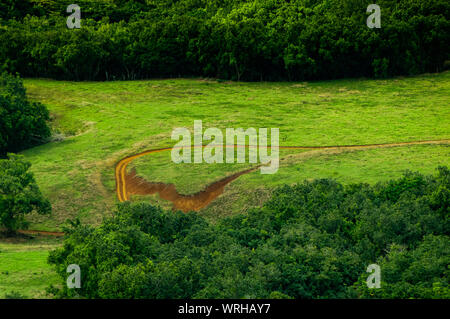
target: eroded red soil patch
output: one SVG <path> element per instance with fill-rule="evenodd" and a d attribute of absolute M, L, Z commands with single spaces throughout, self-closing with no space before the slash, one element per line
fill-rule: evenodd
<path fill-rule="evenodd" d="M 158 193 L 160 197 L 173 203 L 173 209 L 185 212 L 192 211 L 197 211 L 205 207 L 216 198 L 223 193 L 225 186 L 242 175 L 256 170 L 259 167 L 255 167 L 234 174 L 215 182 L 211 184 L 202 191 L 192 195 L 185 195 L 179 194 L 173 184 L 169 184 L 149 182 L 137 175 L 134 169 L 125 175 L 125 182 L 127 186 L 127 193 L 130 195 L 150 195 Z"/>
<path fill-rule="evenodd" d="M 127 165 L 136 158 L 153 153 L 167 151 L 173 148 L 162 148 L 160 149 L 149 150 L 141 153 L 126 157 L 118 162 L 115 168 L 116 182 L 116 190 L 119 201 L 125 201 L 129 200 L 129 195 L 144 195 L 159 194 L 160 198 L 173 202 L 173 209 L 185 211 L 197 211 L 205 207 L 216 198 L 223 193 L 225 186 L 240 176 L 255 170 L 261 166 L 236 173 L 211 184 L 202 191 L 192 195 L 185 195 L 179 194 L 173 184 L 169 184 L 150 182 L 141 177 L 137 176 L 135 171 L 127 172 Z M 313 151 L 323 150 L 330 153 L 338 151 L 396 147 L 412 145 L 435 144 L 448 144 L 450 140 L 445 139 L 443 140 L 436 140 L 390 143 L 359 145 L 312 146 L 280 146 L 279 149 L 290 149 L 307 150 L 312 151 L 303 154 L 311 153 Z M 225 145 L 225 147 L 236 147 L 233 145 Z M 194 147 L 205 147 L 203 146 L 192 146 Z"/>

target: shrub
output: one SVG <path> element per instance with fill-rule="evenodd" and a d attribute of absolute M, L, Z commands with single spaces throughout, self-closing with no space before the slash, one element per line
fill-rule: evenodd
<path fill-rule="evenodd" d="M 34 211 L 39 214 L 48 214 L 52 211 L 49 201 L 43 197 L 35 181 L 32 173 L 28 171 L 31 166 L 29 162 L 25 161 L 21 156 L 13 154 L 8 154 L 9 159 L 0 159 L 0 225 L 6 228 L 8 233 L 12 234 L 20 228 L 25 229 L 29 226 L 24 216 Z"/>
<path fill-rule="evenodd" d="M 19 77 L 3 73 L 0 77 L 0 157 L 5 156 L 7 152 L 17 152 L 27 148 L 33 146 L 43 143 L 50 135 L 50 130 L 46 123 L 49 119 L 49 113 L 43 104 L 36 102 L 30 102 L 27 98 L 25 89 L 22 81 Z"/>

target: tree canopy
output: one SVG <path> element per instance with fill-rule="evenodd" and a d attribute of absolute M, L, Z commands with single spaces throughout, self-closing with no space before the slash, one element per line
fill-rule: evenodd
<path fill-rule="evenodd" d="M 48 261 L 55 266 L 64 284 L 67 277 L 66 269 L 69 264 L 78 264 L 81 269 L 81 289 L 68 289 L 65 284 L 56 294 L 60 296 L 79 296 L 91 298 L 355 298 L 450 298 L 448 277 L 450 260 L 449 217 L 450 171 L 442 166 L 435 177 L 408 172 L 402 178 L 374 185 L 362 184 L 344 185 L 329 179 L 316 180 L 279 188 L 264 206 L 243 214 L 224 219 L 212 225 L 197 214 L 166 211 L 145 203 L 121 203 L 113 217 L 106 219 L 98 228 L 74 222 L 67 228 L 63 247 L 52 252 Z M 369 289 L 366 284 L 367 266 L 374 263 L 381 267 L 381 289 Z"/>
<path fill-rule="evenodd" d="M 49 117 L 49 113 L 46 107 L 42 103 L 29 101 L 26 95 L 26 91 L 22 81 L 18 76 L 14 76 L 4 73 L 0 77 L 0 158 L 5 156 L 7 152 L 17 152 L 27 148 L 33 146 L 43 143 L 50 135 L 50 130 L 47 124 Z"/>
<path fill-rule="evenodd" d="M 382 77 L 398 75 L 409 75 L 443 70 L 445 61 L 450 59 L 450 3 L 445 0 L 377 0 L 381 10 L 381 28 L 369 29 L 365 23 L 369 15 L 366 11 L 371 1 L 361 0 L 191 0 L 164 1 L 118 0 L 77 0 L 81 10 L 81 29 L 66 28 L 66 8 L 69 2 L 61 0 L 31 1 L 10 0 L 10 5 L 0 9 L 0 71 L 18 72 L 23 76 L 47 77 L 74 80 L 102 80 L 189 76 L 199 76 L 238 80 L 311 80 L 350 77 Z"/>
<path fill-rule="evenodd" d="M 4 227 L 9 233 L 13 233 L 19 229 L 26 229 L 29 223 L 25 220 L 25 216 L 33 211 L 39 214 L 49 214 L 51 211 L 51 206 L 48 200 L 43 197 L 37 185 L 33 175 L 29 170 L 31 164 L 18 155 L 12 154 L 8 154 L 9 159 L 0 159 L 0 226 Z"/>

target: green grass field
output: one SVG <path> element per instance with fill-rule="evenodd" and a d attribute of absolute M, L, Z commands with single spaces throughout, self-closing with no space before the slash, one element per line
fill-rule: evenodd
<path fill-rule="evenodd" d="M 102 82 L 69 82 L 39 79 L 24 80 L 30 99 L 45 103 L 52 114 L 53 142 L 22 152 L 30 162 L 41 191 L 52 201 L 53 216 L 30 216 L 31 229 L 46 230 L 59 230 L 66 219 L 78 217 L 83 221 L 94 225 L 110 214 L 116 202 L 114 166 L 123 157 L 150 149 L 172 146 L 177 142 L 170 139 L 171 131 L 178 126 L 193 129 L 194 120 L 202 120 L 204 129 L 211 127 L 225 128 L 276 127 L 280 129 L 280 145 L 302 145 L 313 146 L 386 143 L 444 139 L 450 139 L 450 72 L 385 80 L 346 80 L 306 83 L 240 83 L 193 79 Z M 439 165 L 450 165 L 450 145 L 419 145 L 372 149 L 329 151 L 280 150 L 280 168 L 275 175 L 262 175 L 258 170 L 240 177 L 225 188 L 225 192 L 199 213 L 213 222 L 219 218 L 241 212 L 264 202 L 270 195 L 272 189 L 285 183 L 290 184 L 309 179 L 331 177 L 345 183 L 374 183 L 399 176 L 407 169 L 432 174 Z M 31 240 L 18 239 L 12 240 L 0 239 L 0 299 L 7 294 L 18 293 L 27 297 L 46 298 L 45 287 L 58 282 L 56 275 L 46 262 L 48 251 L 60 245 L 60 240 L 39 238 Z M 128 169 L 135 169 L 139 175 L 153 182 L 173 183 L 181 194 L 194 194 L 210 184 L 230 174 L 252 166 L 247 164 L 174 164 L 170 158 L 170 151 L 143 156 L 130 163 Z M 172 204 L 153 196 L 134 196 L 133 200 L 142 199 L 169 208 Z"/>
<path fill-rule="evenodd" d="M 400 177 L 406 170 L 413 170 L 428 174 L 434 174 L 438 166 L 450 166 L 450 145 L 417 145 L 389 148 L 337 152 L 315 151 L 310 153 L 288 150 L 280 151 L 281 162 L 278 172 L 272 175 L 264 175 L 258 170 L 242 176 L 227 186 L 226 192 L 209 206 L 200 212 L 211 221 L 227 215 L 244 212 L 249 208 L 260 204 L 269 197 L 271 189 L 284 184 L 292 184 L 316 178 L 333 178 L 344 183 L 375 183 L 383 180 Z M 205 186 L 220 178 L 233 172 L 243 170 L 252 164 L 245 164 L 234 165 L 226 164 L 175 164 L 170 161 L 170 152 L 147 155 L 133 162 L 138 174 L 150 181 L 162 182 L 175 184 L 179 193 L 187 194 L 199 191 Z M 159 199 L 158 194 L 149 196 L 135 196 L 135 198 L 146 200 L 170 209 L 172 203 Z"/>
<path fill-rule="evenodd" d="M 26 238 L 0 239 L 0 299 L 17 294 L 25 298 L 49 298 L 45 290 L 51 284 L 56 285 L 60 284 L 58 278 L 52 267 L 47 262 L 47 258 L 49 251 L 60 245 L 60 239 L 56 239 L 51 237 L 37 237 L 31 240 Z"/>
<path fill-rule="evenodd" d="M 111 211 L 116 201 L 114 175 L 114 165 L 121 158 L 144 150 L 174 145 L 170 138 L 172 130 L 177 127 L 193 128 L 193 120 L 202 120 L 204 129 L 211 126 L 223 129 L 227 127 L 278 127 L 280 131 L 280 145 L 322 145 L 387 143 L 450 138 L 450 109 L 449 104 L 450 72 L 445 73 L 384 80 L 346 80 L 303 83 L 247 83 L 192 79 L 102 82 L 71 82 L 37 79 L 25 80 L 29 96 L 46 104 L 52 115 L 52 124 L 56 141 L 22 152 L 33 165 L 32 169 L 44 194 L 49 197 L 53 205 L 53 215 L 49 217 L 31 216 L 31 229 L 58 230 L 67 218 L 80 217 L 82 221 L 97 224 Z M 432 145 L 361 151 L 296 158 L 298 151 L 282 151 L 283 162 L 277 174 L 262 176 L 258 171 L 241 177 L 227 187 L 222 199 L 220 198 L 202 213 L 214 217 L 209 211 L 229 197 L 234 200 L 239 212 L 247 206 L 238 203 L 257 204 L 265 196 L 259 196 L 256 202 L 249 200 L 245 194 L 258 190 L 266 194 L 272 186 L 320 177 L 332 177 L 345 182 L 374 182 L 398 176 L 405 169 L 432 173 L 437 165 L 449 165 L 448 147 Z M 131 163 L 129 168 L 135 167 L 138 173 L 149 180 L 174 183 L 181 193 L 189 194 L 200 190 L 210 183 L 244 167 L 249 164 L 175 164 L 170 161 L 170 151 L 143 157 Z M 224 208 L 217 215 L 233 214 L 229 205 L 219 205 Z"/>

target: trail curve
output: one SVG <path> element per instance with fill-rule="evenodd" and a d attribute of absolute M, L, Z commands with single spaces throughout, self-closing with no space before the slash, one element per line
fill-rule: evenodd
<path fill-rule="evenodd" d="M 173 208 L 181 210 L 185 212 L 192 210 L 196 211 L 205 207 L 222 193 L 226 185 L 242 175 L 253 171 L 260 167 L 260 165 L 231 175 L 215 182 L 206 187 L 204 190 L 192 195 L 182 195 L 177 192 L 173 184 L 155 183 L 147 181 L 141 177 L 137 176 L 135 170 L 127 173 L 127 165 L 135 159 L 149 154 L 168 151 L 182 147 L 167 147 L 163 148 L 149 150 L 123 158 L 116 164 L 115 169 L 116 191 L 117 197 L 120 202 L 129 200 L 129 195 L 145 195 L 158 193 L 160 197 L 173 203 Z M 441 140 L 434 140 L 376 144 L 354 145 L 314 146 L 279 146 L 280 149 L 317 150 L 352 150 L 395 147 L 413 145 L 436 144 L 450 144 L 450 139 L 445 139 Z M 224 145 L 224 147 L 250 147 L 247 145 Z M 191 147 L 195 148 L 203 148 L 207 145 L 200 145 Z"/>

